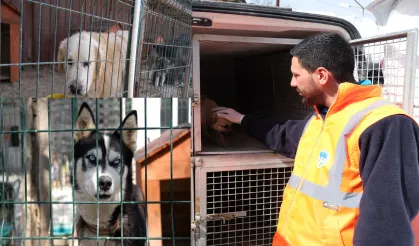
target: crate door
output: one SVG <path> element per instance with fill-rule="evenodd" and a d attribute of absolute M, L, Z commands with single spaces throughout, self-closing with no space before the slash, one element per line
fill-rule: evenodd
<path fill-rule="evenodd" d="M 279 210 L 282 200 L 282 194 L 291 174 L 293 164 L 293 160 L 271 153 L 229 155 L 196 157 L 194 161 L 195 165 L 195 195 L 193 231 L 193 240 L 196 245 L 204 246 L 221 245 L 271 245 L 273 237 L 277 227 L 277 221 Z"/>
<path fill-rule="evenodd" d="M 364 38 L 350 41 L 350 43 L 353 47 L 355 55 L 355 69 L 354 74 L 357 81 L 367 79 L 383 87 L 383 96 L 393 103 L 399 106 L 415 118 L 419 118 L 419 101 L 415 99 L 415 82 L 418 81 L 416 61 L 417 57 L 418 35 L 417 29 L 410 30 L 368 38 Z"/>

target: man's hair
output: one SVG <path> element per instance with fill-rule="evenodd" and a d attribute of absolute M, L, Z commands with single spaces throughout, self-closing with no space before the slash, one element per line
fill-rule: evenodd
<path fill-rule="evenodd" d="M 345 82 L 355 82 L 353 74 L 355 65 L 353 48 L 339 35 L 334 33 L 321 33 L 309 37 L 305 39 L 292 49 L 291 50 L 291 55 L 297 57 L 301 66 L 303 68 L 311 73 L 320 67 L 324 67 L 331 72 L 338 83 Z"/>

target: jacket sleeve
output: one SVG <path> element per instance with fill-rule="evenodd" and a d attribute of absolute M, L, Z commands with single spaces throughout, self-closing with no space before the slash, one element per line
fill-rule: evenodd
<path fill-rule="evenodd" d="M 414 244 L 414 236 L 410 222 L 416 217 L 419 209 L 419 128 L 413 120 L 403 115 L 393 115 L 385 118 L 377 122 L 365 130 L 359 140 L 359 144 L 361 152 L 360 159 L 360 172 L 363 183 L 364 192 L 360 204 L 360 212 L 354 235 L 354 246 L 384 245 L 389 246 L 401 245 L 408 246 Z"/>
<path fill-rule="evenodd" d="M 265 117 L 260 114 L 255 114 L 251 115 L 246 115 L 242 120 L 241 124 L 247 131 L 251 136 L 255 138 L 264 143 L 266 147 L 281 154 L 290 158 L 294 158 L 296 153 L 299 141 L 301 137 L 306 124 L 312 115 L 310 115 L 303 120 L 295 120 L 279 121 L 271 118 Z"/>

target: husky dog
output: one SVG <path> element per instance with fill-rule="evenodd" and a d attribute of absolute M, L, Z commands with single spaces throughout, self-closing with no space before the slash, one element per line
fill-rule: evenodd
<path fill-rule="evenodd" d="M 186 72 L 186 67 L 188 64 L 190 54 L 189 41 L 188 37 L 185 33 L 173 40 L 165 40 L 162 35 L 158 36 L 155 42 L 156 44 L 152 46 L 150 54 L 151 62 L 151 66 L 150 81 L 156 86 L 162 86 L 166 83 L 176 86 L 183 86 Z"/>
<path fill-rule="evenodd" d="M 102 133 L 94 130 L 96 124 L 91 110 L 87 103 L 83 103 L 79 111 L 75 129 L 93 129 L 88 131 L 76 131 L 74 136 L 75 142 L 74 149 L 75 165 L 74 170 L 75 198 L 76 202 L 90 202 L 90 204 L 78 204 L 76 216 L 77 224 L 76 228 L 79 239 L 79 245 L 97 245 L 95 239 L 83 239 L 86 237 L 95 238 L 98 232 L 100 237 L 145 237 L 145 215 L 139 204 L 119 204 L 122 196 L 123 201 L 137 201 L 141 191 L 133 182 L 131 163 L 136 146 L 137 133 L 133 128 L 137 128 L 137 114 L 135 110 L 130 112 L 123 121 L 119 129 L 112 133 Z M 99 239 L 99 245 L 117 245 L 121 244 L 121 239 Z M 123 239 L 125 245 L 145 245 L 145 239 Z M 129 130 L 119 130 L 130 128 Z M 100 202 L 108 202 L 103 204 Z"/>

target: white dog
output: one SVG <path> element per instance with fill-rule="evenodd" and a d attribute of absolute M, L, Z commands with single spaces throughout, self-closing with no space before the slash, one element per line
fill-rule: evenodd
<path fill-rule="evenodd" d="M 129 31 L 119 30 L 113 33 L 80 32 L 73 35 L 69 38 L 61 41 L 58 52 L 57 61 L 65 63 L 58 64 L 58 72 L 66 71 L 67 84 L 71 94 L 92 97 L 122 97 L 126 66 L 126 54 Z"/>

